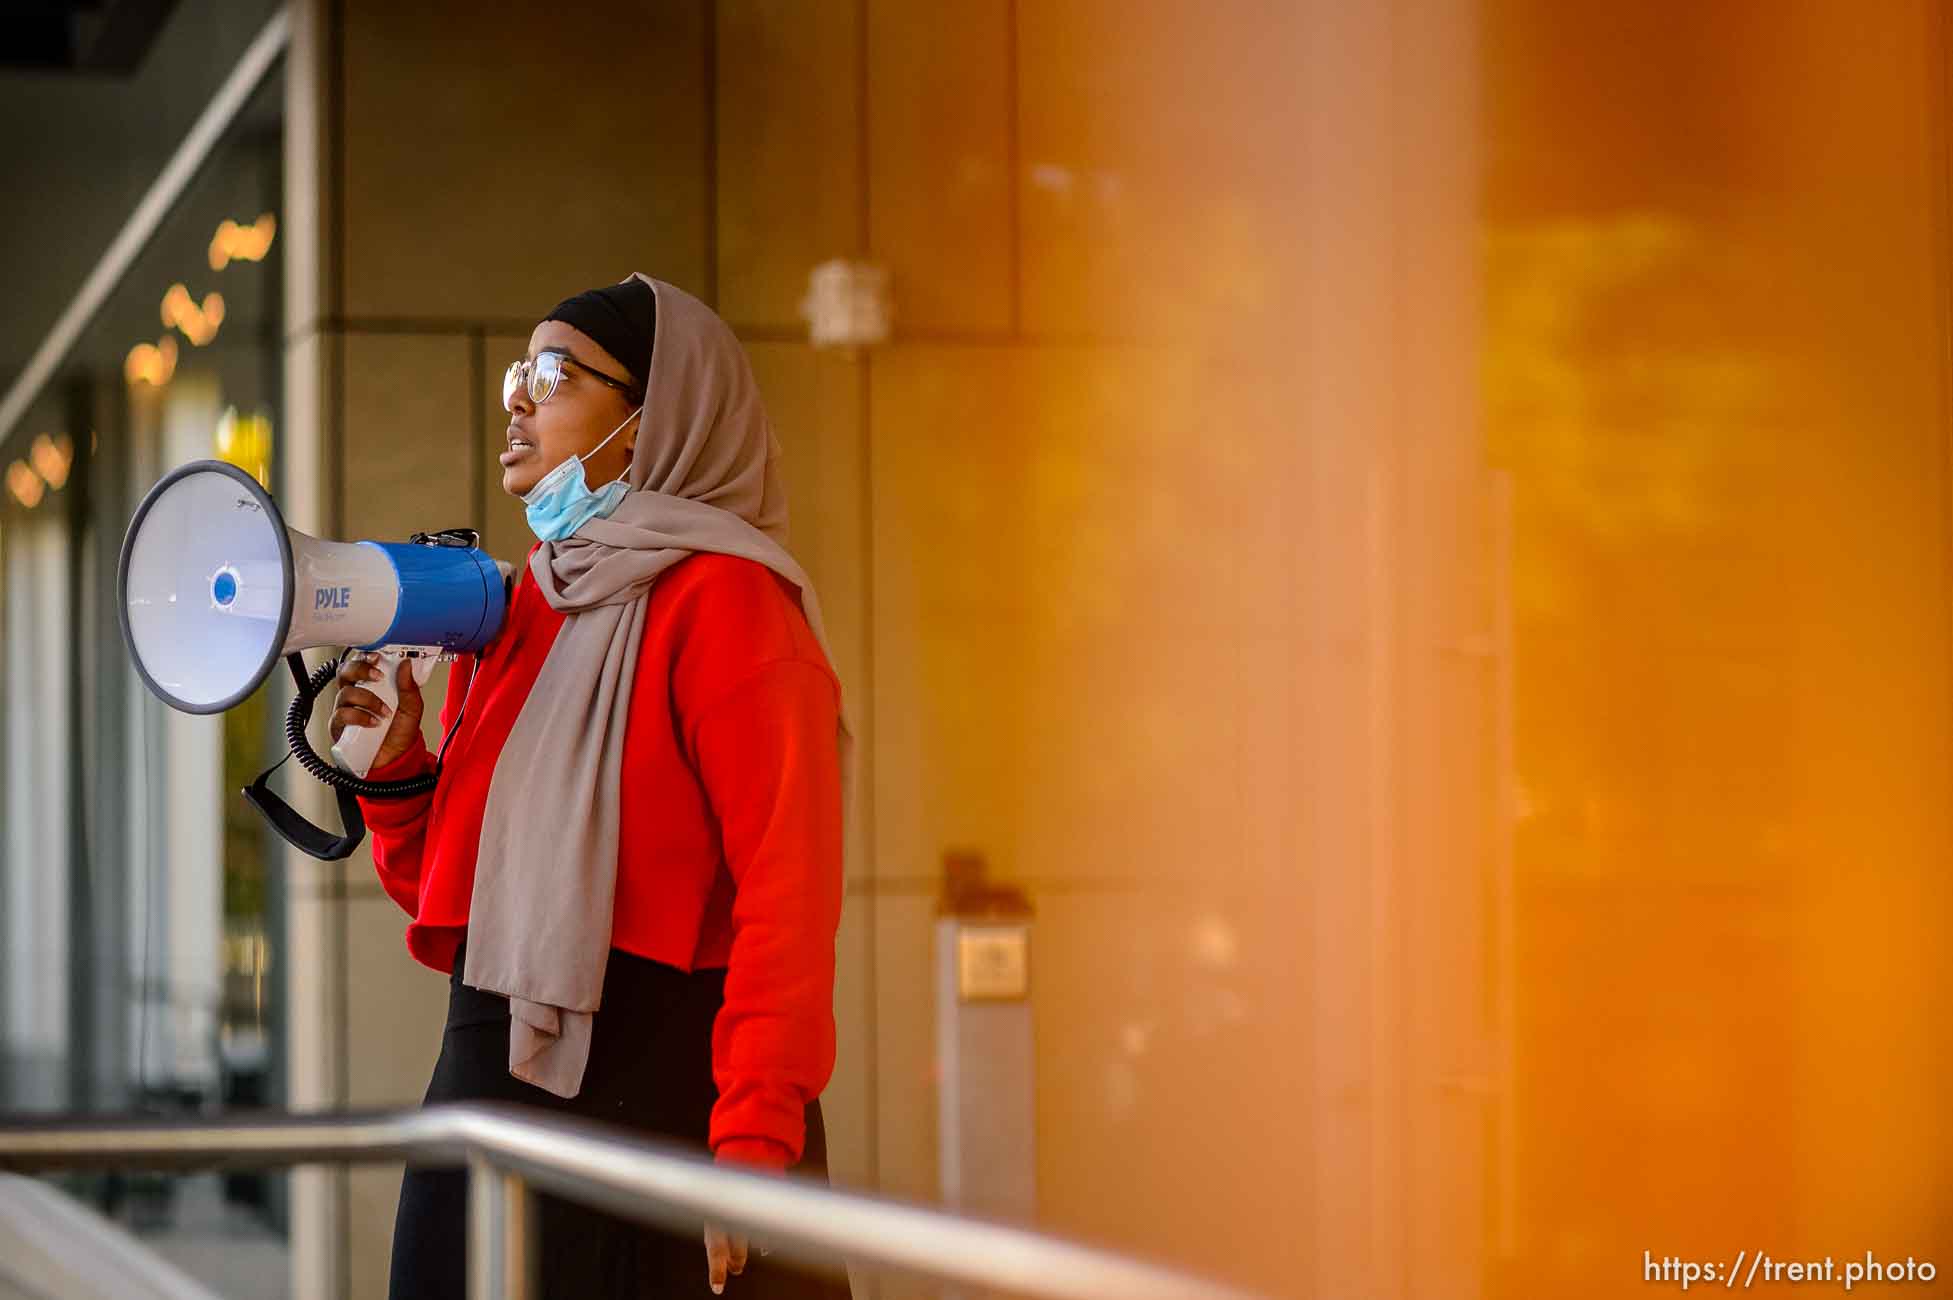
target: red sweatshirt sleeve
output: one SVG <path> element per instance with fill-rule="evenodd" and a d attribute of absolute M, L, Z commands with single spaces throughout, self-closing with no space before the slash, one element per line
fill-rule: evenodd
<path fill-rule="evenodd" d="M 358 799 L 370 833 L 372 857 L 377 874 L 386 892 L 411 918 L 418 915 L 420 881 L 433 792 L 398 799 Z M 449 665 L 448 688 L 439 719 L 440 732 L 444 736 L 461 709 L 475 666 L 473 656 L 461 656 Z M 434 756 L 423 741 L 387 764 L 369 770 L 368 779 L 381 781 L 407 779 L 433 770 Z"/>
<path fill-rule="evenodd" d="M 826 665 L 788 658 L 762 665 L 687 720 L 687 738 L 721 832 L 726 864 L 735 881 L 731 947 L 724 1002 L 712 1034 L 713 1071 L 720 1095 L 712 1113 L 708 1140 L 717 1159 L 779 1171 L 800 1159 L 804 1141 L 804 1108 L 827 1085 L 836 1057 L 833 999 L 836 940 L 843 894 L 840 777 L 836 741 L 838 698 Z"/>

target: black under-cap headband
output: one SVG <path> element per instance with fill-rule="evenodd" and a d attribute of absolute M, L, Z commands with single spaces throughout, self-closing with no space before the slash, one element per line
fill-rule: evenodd
<path fill-rule="evenodd" d="M 625 366 L 640 391 L 646 387 L 655 334 L 655 292 L 646 282 L 635 277 L 619 283 L 585 291 L 562 301 L 542 319 L 563 321 L 585 334 Z"/>

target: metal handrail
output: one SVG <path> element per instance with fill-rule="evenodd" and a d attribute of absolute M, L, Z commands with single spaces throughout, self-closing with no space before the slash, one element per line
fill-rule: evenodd
<path fill-rule="evenodd" d="M 209 1119 L 93 1118 L 12 1119 L 0 1124 L 0 1170 L 24 1172 L 90 1167 L 170 1169 L 393 1161 L 467 1164 L 470 1174 L 469 1295 L 527 1300 L 535 1294 L 533 1189 L 538 1188 L 640 1221 L 658 1221 L 682 1230 L 704 1220 L 744 1229 L 777 1253 L 812 1259 L 842 1257 L 989 1289 L 1072 1300 L 1109 1296 L 1145 1300 L 1247 1300 L 1248 1293 L 1190 1274 L 1003 1222 L 953 1214 L 923 1205 L 717 1165 L 684 1148 L 603 1125 L 512 1106 L 470 1103 L 385 1112 L 275 1113 Z"/>

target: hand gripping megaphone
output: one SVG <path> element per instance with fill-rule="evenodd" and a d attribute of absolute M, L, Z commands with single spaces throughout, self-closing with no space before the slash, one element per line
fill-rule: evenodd
<path fill-rule="evenodd" d="M 479 549 L 472 529 L 417 535 L 408 543 L 323 541 L 286 526 L 274 502 L 252 476 L 225 462 L 199 460 L 170 471 L 149 491 L 133 515 L 120 554 L 117 583 L 118 616 L 136 669 L 147 688 L 174 709 L 196 715 L 224 711 L 246 700 L 284 658 L 297 686 L 285 729 L 292 753 L 306 770 L 335 789 L 346 833 L 336 838 L 303 818 L 267 786 L 267 770 L 243 794 L 288 842 L 314 856 L 331 861 L 351 854 L 366 830 L 355 797 L 403 797 L 431 790 L 440 770 L 402 781 L 376 782 L 364 779 L 385 727 L 347 727 L 334 751 L 338 767 L 317 756 L 305 734 L 315 701 L 338 672 L 339 658 L 308 674 L 300 651 L 323 646 L 379 651 L 383 680 L 367 687 L 395 706 L 397 663 L 407 658 L 423 684 L 439 659 L 480 650 L 500 631 L 507 607 L 509 570 Z"/>

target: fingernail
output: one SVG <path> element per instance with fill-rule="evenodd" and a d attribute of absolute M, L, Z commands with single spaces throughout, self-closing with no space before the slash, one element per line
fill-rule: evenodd
<path fill-rule="evenodd" d="M 715 1295 L 723 1294 L 723 1283 L 711 1283 L 711 1289 Z"/>

